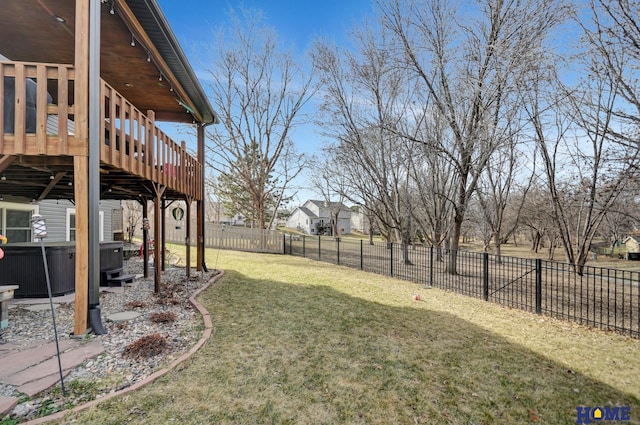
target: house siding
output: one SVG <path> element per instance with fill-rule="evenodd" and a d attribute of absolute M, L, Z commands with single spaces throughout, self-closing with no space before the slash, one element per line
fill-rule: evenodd
<path fill-rule="evenodd" d="M 308 234 L 310 233 L 312 219 L 310 218 L 299 209 L 296 209 L 287 220 L 287 227 L 298 229 Z"/>
<path fill-rule="evenodd" d="M 47 241 L 66 241 L 66 208 L 76 208 L 71 202 L 65 200 L 61 201 L 44 200 L 39 203 L 39 212 L 46 221 L 47 231 Z"/>
<path fill-rule="evenodd" d="M 637 239 L 633 237 L 630 237 L 625 240 L 625 246 L 628 253 L 636 253 L 640 252 L 640 244 Z"/>
<path fill-rule="evenodd" d="M 39 203 L 39 212 L 46 220 L 48 236 L 46 240 L 53 241 L 66 241 L 67 221 L 67 209 L 75 209 L 75 205 L 69 201 L 64 200 L 58 201 L 48 200 L 44 200 Z M 103 214 L 103 241 L 108 242 L 113 241 L 113 234 L 114 230 L 113 224 L 114 210 L 121 210 L 120 201 L 116 200 L 101 200 L 99 209 Z M 122 229 L 114 229 L 117 231 Z"/>

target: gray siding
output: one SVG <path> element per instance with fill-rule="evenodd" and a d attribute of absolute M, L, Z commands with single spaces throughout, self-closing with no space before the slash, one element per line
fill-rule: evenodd
<path fill-rule="evenodd" d="M 66 208 L 76 208 L 71 202 L 63 200 L 59 201 L 51 200 L 44 200 L 39 203 L 39 213 L 46 220 L 47 232 L 47 241 L 66 241 Z"/>
<path fill-rule="evenodd" d="M 69 201 L 63 200 L 58 201 L 48 200 L 44 200 L 39 203 L 39 212 L 46 220 L 48 235 L 47 240 L 52 241 L 66 241 L 66 228 L 67 208 L 75 209 L 75 205 Z M 114 200 L 101 200 L 99 210 L 103 212 L 104 238 L 105 242 L 113 241 L 113 210 L 121 210 L 120 201 Z"/>

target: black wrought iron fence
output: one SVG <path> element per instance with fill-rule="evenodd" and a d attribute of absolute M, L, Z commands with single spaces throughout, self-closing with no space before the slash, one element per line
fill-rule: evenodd
<path fill-rule="evenodd" d="M 336 238 L 284 235 L 284 254 L 300 256 L 355 268 L 365 271 L 391 276 L 426 286 L 432 286 L 516 308 L 640 338 L 640 272 L 585 266 L 579 274 L 570 264 L 542 260 L 500 256 L 461 250 L 456 252 L 435 247 L 413 246 L 377 242 L 370 245 L 368 241 Z"/>

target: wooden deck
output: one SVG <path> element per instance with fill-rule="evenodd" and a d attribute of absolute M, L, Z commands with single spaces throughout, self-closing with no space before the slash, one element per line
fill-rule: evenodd
<path fill-rule="evenodd" d="M 0 184 L 0 192 L 13 181 L 17 195 L 42 199 L 48 197 L 73 199 L 71 185 L 67 181 L 73 174 L 73 156 L 88 156 L 88 143 L 76 137 L 74 130 L 75 105 L 73 105 L 75 70 L 69 65 L 20 62 L 0 62 L 0 100 L 11 94 L 6 84 L 31 80 L 31 93 L 27 84 L 15 84 L 14 103 L 0 102 Z M 101 191 L 104 199 L 133 199 L 145 190 L 146 184 L 153 182 L 165 186 L 167 199 L 177 199 L 186 196 L 194 200 L 202 200 L 202 164 L 188 154 L 185 143 L 176 143 L 156 126 L 153 111 L 142 112 L 102 79 L 101 82 L 101 124 L 100 135 Z M 27 132 L 28 126 L 33 127 L 33 115 L 28 119 L 28 104 L 35 96 L 35 131 Z M 14 115 L 13 124 L 5 122 L 6 112 Z M 37 197 L 30 192 L 20 193 L 21 185 L 25 190 L 36 188 Z M 19 185 L 20 178 L 25 182 Z"/>

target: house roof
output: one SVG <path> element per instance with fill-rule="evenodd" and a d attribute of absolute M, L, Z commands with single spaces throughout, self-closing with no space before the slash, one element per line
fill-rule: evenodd
<path fill-rule="evenodd" d="M 310 218 L 318 218 L 318 216 L 306 207 L 298 207 L 298 209 Z"/>
<path fill-rule="evenodd" d="M 206 123 L 217 122 L 217 117 L 156 0 L 105 0 L 91 3 L 101 6 L 101 77 L 141 111 L 153 110 L 157 120 L 188 123 L 195 121 Z M 14 61 L 73 64 L 75 59 L 75 0 L 7 0 L 2 3 L 3 10 L 0 16 L 0 53 Z M 57 85 L 53 82 L 47 88 L 56 98 Z"/>
<path fill-rule="evenodd" d="M 321 200 L 309 200 L 306 202 L 311 203 L 312 203 L 320 208 L 327 207 L 339 207 L 342 209 L 347 210 L 348 208 L 343 204 L 339 202 L 328 202 Z"/>
<path fill-rule="evenodd" d="M 624 243 L 625 243 L 630 240 L 634 240 L 635 242 L 640 244 L 640 236 L 638 236 L 632 235 L 627 237 L 621 242 Z"/>

